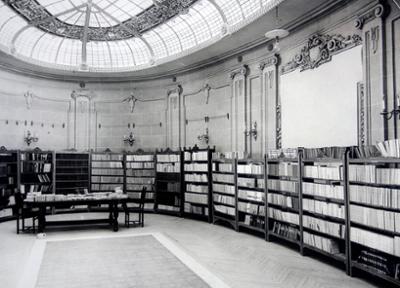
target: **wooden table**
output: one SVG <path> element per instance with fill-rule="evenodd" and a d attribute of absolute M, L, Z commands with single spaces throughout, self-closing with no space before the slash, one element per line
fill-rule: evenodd
<path fill-rule="evenodd" d="M 57 226 L 76 225 L 103 224 L 107 224 L 112 227 L 113 231 L 118 232 L 118 213 L 119 215 L 118 205 L 126 203 L 128 199 L 126 198 L 105 198 L 103 199 L 85 199 L 73 200 L 51 201 L 33 201 L 25 200 L 24 203 L 29 207 L 39 209 L 38 224 L 38 232 L 43 233 L 47 226 Z M 109 216 L 108 218 L 98 219 L 73 220 L 51 221 L 46 220 L 46 208 L 48 207 L 53 208 L 70 206 L 74 206 L 77 205 L 108 205 Z"/>

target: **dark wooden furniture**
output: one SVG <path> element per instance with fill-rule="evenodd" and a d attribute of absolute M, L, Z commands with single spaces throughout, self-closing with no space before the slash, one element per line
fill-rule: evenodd
<path fill-rule="evenodd" d="M 24 204 L 23 195 L 19 192 L 18 192 L 14 194 L 15 200 L 15 213 L 17 218 L 16 221 L 16 228 L 17 234 L 19 234 L 21 230 L 22 232 L 31 231 L 34 233 L 36 232 L 36 220 L 38 220 L 39 215 L 39 211 L 38 209 L 34 209 Z M 25 224 L 25 220 L 27 219 L 31 219 L 32 221 L 32 226 L 26 226 Z M 22 224 L 22 227 L 19 226 Z"/>
<path fill-rule="evenodd" d="M 126 203 L 127 199 L 125 198 L 106 198 L 102 199 L 84 199 L 76 200 L 54 201 L 29 201 L 25 200 L 24 203 L 27 206 L 33 208 L 38 208 L 38 220 L 39 224 L 38 231 L 39 233 L 43 233 L 48 226 L 61 226 L 74 225 L 107 224 L 111 226 L 116 233 L 118 230 L 118 206 Z M 108 205 L 109 217 L 104 219 L 96 219 L 74 220 L 52 221 L 46 220 L 46 211 L 47 207 L 53 207 L 57 208 L 58 207 L 73 206 L 76 205 Z"/>
<path fill-rule="evenodd" d="M 126 202 L 123 206 L 125 214 L 125 226 L 129 228 L 130 224 L 137 225 L 144 227 L 144 209 L 146 201 L 146 197 L 147 189 L 146 187 L 143 187 L 141 192 L 140 193 L 140 199 L 135 200 L 137 201 L 130 199 L 127 204 Z M 137 213 L 138 215 L 138 219 L 136 220 L 130 220 L 130 213 Z M 128 207 L 128 203 L 134 203 L 138 205 L 134 207 Z"/>

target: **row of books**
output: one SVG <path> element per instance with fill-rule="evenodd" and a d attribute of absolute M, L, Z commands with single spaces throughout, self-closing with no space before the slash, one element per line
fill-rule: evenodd
<path fill-rule="evenodd" d="M 355 205 L 350 205 L 350 209 L 351 221 L 362 224 L 368 226 L 377 228 L 389 231 L 394 232 L 400 233 L 400 213 L 392 212 L 393 211 L 388 211 Z"/>
<path fill-rule="evenodd" d="M 155 177 L 155 171 L 153 170 L 126 170 L 126 176 L 131 177 Z"/>
<path fill-rule="evenodd" d="M 394 189 L 382 187 L 362 186 L 354 185 L 350 185 L 349 188 L 350 194 L 349 192 L 350 201 L 360 203 L 372 205 L 382 207 L 398 209 L 400 208 L 400 189 Z"/>
<path fill-rule="evenodd" d="M 272 230 L 273 233 L 283 236 L 283 237 L 297 241 L 300 239 L 300 232 L 298 228 L 283 223 L 275 222 L 274 222 Z"/>
<path fill-rule="evenodd" d="M 157 172 L 168 173 L 180 173 L 180 164 L 178 163 L 167 163 L 163 164 L 157 163 L 157 167 L 156 168 Z"/>
<path fill-rule="evenodd" d="M 91 190 L 94 191 L 113 191 L 117 188 L 123 189 L 121 188 L 121 184 L 92 184 L 91 186 Z"/>
<path fill-rule="evenodd" d="M 252 190 L 238 189 L 238 196 L 239 200 L 247 200 L 259 202 L 263 203 L 265 200 L 265 194 L 264 192 L 254 191 Z"/>
<path fill-rule="evenodd" d="M 21 153 L 20 155 L 20 159 L 23 161 L 51 161 L 52 159 L 52 154 L 50 153 L 38 153 L 31 152 L 27 153 Z"/>
<path fill-rule="evenodd" d="M 213 192 L 219 192 L 229 194 L 235 195 L 235 186 L 222 184 L 213 183 Z"/>
<path fill-rule="evenodd" d="M 276 176 L 295 177 L 299 177 L 299 167 L 298 163 L 294 162 L 282 162 L 278 163 L 269 163 L 268 166 L 268 175 Z"/>
<path fill-rule="evenodd" d="M 400 185 L 400 168 L 381 168 L 374 165 L 349 165 L 349 180 L 351 181 L 367 183 L 385 184 L 394 185 Z"/>
<path fill-rule="evenodd" d="M 133 199 L 140 199 L 141 195 L 141 192 L 128 192 L 130 191 L 127 192 L 128 198 Z M 146 192 L 146 194 L 145 199 L 149 200 L 153 200 L 155 197 L 155 193 L 151 192 Z"/>
<path fill-rule="evenodd" d="M 229 215 L 234 216 L 236 215 L 236 209 L 233 207 L 222 205 L 214 204 L 214 209 L 217 213 L 218 212 Z"/>
<path fill-rule="evenodd" d="M 13 169 L 15 165 L 14 164 L 10 164 L 2 163 L 0 161 L 0 178 L 3 175 L 8 175 L 13 173 Z"/>
<path fill-rule="evenodd" d="M 351 241 L 367 247 L 393 255 L 400 257 L 400 237 L 394 236 L 389 236 L 369 231 L 359 228 L 355 227 L 351 227 L 350 236 Z"/>
<path fill-rule="evenodd" d="M 294 213 L 288 212 L 273 208 L 269 207 L 268 212 L 268 217 L 276 220 L 285 222 L 297 225 L 299 225 L 299 215 Z"/>
<path fill-rule="evenodd" d="M 158 163 L 167 162 L 180 162 L 180 154 L 157 154 L 157 161 Z"/>
<path fill-rule="evenodd" d="M 155 166 L 154 162 L 127 162 L 126 164 L 126 168 L 129 169 L 154 169 Z"/>
<path fill-rule="evenodd" d="M 187 202 L 203 204 L 207 205 L 208 203 L 208 194 L 195 194 L 188 192 L 186 192 L 185 195 L 185 202 Z"/>
<path fill-rule="evenodd" d="M 382 142 L 378 142 L 376 146 L 380 154 L 384 157 L 394 157 L 399 158 L 400 156 L 400 144 L 399 139 L 390 139 L 392 140 L 387 140 Z"/>
<path fill-rule="evenodd" d="M 168 205 L 162 204 L 158 204 L 158 209 L 174 212 L 179 212 L 180 210 L 178 198 L 176 196 L 175 202 L 175 206 Z"/>
<path fill-rule="evenodd" d="M 38 174 L 36 175 L 39 182 L 42 183 L 47 183 L 51 182 L 51 179 L 49 175 L 47 174 Z M 12 176 L 11 179 L 13 179 Z"/>
<path fill-rule="evenodd" d="M 304 168 L 304 177 L 317 179 L 336 180 L 343 180 L 343 165 L 340 163 L 335 164 L 333 163 L 318 163 L 318 165 L 305 165 Z"/>
<path fill-rule="evenodd" d="M 50 184 L 32 185 L 26 185 L 22 184 L 24 185 L 20 185 L 20 190 L 22 194 L 35 192 L 48 193 L 52 193 L 53 186 Z"/>
<path fill-rule="evenodd" d="M 33 162 L 25 162 L 20 165 L 21 173 L 50 173 L 51 171 L 52 165 L 51 163 Z"/>
<path fill-rule="evenodd" d="M 249 164 L 238 164 L 237 167 L 237 173 L 240 174 L 250 174 L 263 175 L 264 171 L 264 165 L 260 164 L 255 164 L 251 163 Z"/>
<path fill-rule="evenodd" d="M 238 211 L 255 215 L 260 216 L 265 216 L 265 205 L 263 204 L 258 204 L 247 202 L 238 202 L 237 205 Z"/>
<path fill-rule="evenodd" d="M 92 154 L 92 161 L 123 161 L 123 155 L 121 154 Z"/>
<path fill-rule="evenodd" d="M 233 197 L 217 194 L 213 194 L 213 199 L 214 201 L 219 203 L 228 205 L 233 206 L 235 206 L 235 198 Z"/>
<path fill-rule="evenodd" d="M 209 191 L 208 186 L 204 185 L 198 185 L 190 184 L 186 184 L 186 191 L 190 192 L 194 192 L 199 193 L 208 194 Z"/>
<path fill-rule="evenodd" d="M 317 196 L 335 199 L 344 200 L 344 187 L 340 185 L 328 185 L 315 183 L 303 182 L 302 185 L 302 193 L 308 195 Z"/>
<path fill-rule="evenodd" d="M 92 168 L 123 168 L 123 162 L 100 162 L 92 161 Z"/>
<path fill-rule="evenodd" d="M 254 215 L 250 215 L 246 214 L 247 215 L 244 215 L 243 223 L 248 226 L 255 227 L 260 229 L 264 229 L 265 227 L 265 218 L 263 217 L 258 216 Z"/>
<path fill-rule="evenodd" d="M 153 190 L 153 185 L 151 184 L 127 184 L 126 186 L 126 190 L 129 191 L 142 191 L 143 188 L 146 187 L 147 191 L 148 192 Z"/>
<path fill-rule="evenodd" d="M 234 184 L 234 175 L 228 174 L 213 174 L 212 177 L 214 182 L 219 182 L 231 184 Z"/>
<path fill-rule="evenodd" d="M 238 152 L 213 152 L 212 157 L 214 159 L 234 159 L 236 157 L 237 153 Z M 244 155 L 239 155 L 243 157 L 239 158 L 240 159 L 244 159 Z"/>
<path fill-rule="evenodd" d="M 311 199 L 303 199 L 303 210 L 314 213 L 337 218 L 344 219 L 345 215 L 345 212 L 344 205 L 342 205 L 334 203 L 329 203 L 321 201 L 319 201 Z"/>
<path fill-rule="evenodd" d="M 1 177 L 0 175 L 0 185 L 6 184 L 7 185 L 12 185 L 16 184 L 16 180 L 15 177 Z"/>
<path fill-rule="evenodd" d="M 208 181 L 208 175 L 206 174 L 186 174 L 184 175 L 185 181 L 194 182 L 200 182 L 207 183 Z"/>
<path fill-rule="evenodd" d="M 185 171 L 189 171 L 194 172 L 192 171 L 201 172 L 208 172 L 208 164 L 198 163 L 189 163 L 191 164 L 186 164 L 184 165 L 184 169 Z"/>
<path fill-rule="evenodd" d="M 274 204 L 279 206 L 292 208 L 298 210 L 299 208 L 299 198 L 291 197 L 286 196 L 278 194 L 268 194 L 268 203 Z"/>
<path fill-rule="evenodd" d="M 221 163 L 213 162 L 213 171 L 216 172 L 232 173 L 234 172 L 233 168 L 233 164 L 229 163 Z"/>
<path fill-rule="evenodd" d="M 320 148 L 307 148 L 303 149 L 303 156 L 305 159 L 324 158 L 341 159 L 345 153 L 346 149 L 346 147 L 324 147 Z"/>
<path fill-rule="evenodd" d="M 155 178 L 151 178 L 147 177 L 143 178 L 137 177 L 129 177 L 131 178 L 127 178 L 126 181 L 127 184 L 154 184 L 155 182 Z M 111 181 L 109 182 L 114 182 L 112 181 Z M 104 182 L 106 182 L 105 180 Z"/>
<path fill-rule="evenodd" d="M 332 222 L 321 219 L 306 215 L 303 215 L 303 227 L 305 227 L 315 231 L 337 237 L 343 239 L 345 238 L 345 226 L 342 224 Z"/>
<path fill-rule="evenodd" d="M 154 155 L 152 154 L 148 154 L 146 155 L 126 155 L 126 161 L 130 161 L 145 162 L 149 162 L 154 161 Z"/>
<path fill-rule="evenodd" d="M 237 185 L 241 187 L 256 188 L 257 188 L 257 182 L 255 178 L 251 178 L 239 177 L 237 179 Z"/>
<path fill-rule="evenodd" d="M 208 216 L 209 214 L 209 209 L 206 207 L 199 206 L 193 205 L 190 203 L 186 203 L 188 202 L 184 203 L 184 212 L 192 214 L 203 215 Z"/>
<path fill-rule="evenodd" d="M 279 180 L 269 179 L 267 183 L 268 187 L 268 189 L 276 191 L 281 191 L 293 193 L 298 194 L 299 192 L 299 186 L 298 182 L 293 181 Z"/>
<path fill-rule="evenodd" d="M 340 251 L 339 244 L 336 240 L 316 235 L 311 233 L 305 232 L 303 232 L 303 240 L 305 244 L 312 246 L 318 249 L 326 252 L 330 254 L 340 254 Z"/>
<path fill-rule="evenodd" d="M 181 186 L 179 182 L 168 182 L 166 186 L 166 191 L 164 192 L 180 192 L 180 190 Z"/>
<path fill-rule="evenodd" d="M 286 158 L 297 158 L 298 156 L 298 149 L 296 148 L 288 148 L 284 149 L 272 149 L 267 151 L 267 158 L 271 159 Z"/>
<path fill-rule="evenodd" d="M 99 183 L 122 183 L 124 182 L 124 178 L 123 177 L 107 176 L 92 176 L 91 179 L 92 182 Z"/>
<path fill-rule="evenodd" d="M 185 161 L 207 161 L 208 159 L 208 151 L 204 151 L 192 152 L 192 153 L 185 151 L 184 153 L 184 157 Z"/>
<path fill-rule="evenodd" d="M 124 171 L 121 169 L 92 169 L 92 175 L 103 175 L 118 176 L 122 176 L 124 175 Z"/>

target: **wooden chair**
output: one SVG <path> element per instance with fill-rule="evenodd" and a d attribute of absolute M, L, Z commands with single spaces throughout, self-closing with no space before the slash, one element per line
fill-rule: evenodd
<path fill-rule="evenodd" d="M 36 232 L 36 219 L 37 221 L 39 215 L 39 211 L 37 210 L 33 210 L 25 205 L 24 206 L 23 200 L 23 196 L 20 192 L 16 192 L 14 195 L 15 199 L 16 213 L 17 218 L 16 221 L 16 228 L 17 234 L 19 234 L 21 230 L 22 232 L 31 231 L 34 233 Z M 32 219 L 32 226 L 25 226 L 25 219 Z M 20 220 L 22 223 L 22 229 L 20 229 Z"/>
<path fill-rule="evenodd" d="M 135 207 L 129 207 L 125 204 L 124 203 L 125 221 L 125 226 L 129 228 L 130 224 L 132 224 L 135 226 L 139 226 L 144 227 L 144 208 L 146 197 L 147 188 L 143 187 L 142 191 L 140 193 L 140 198 L 135 201 L 130 201 L 127 203 L 135 203 L 139 205 Z M 130 220 L 130 213 L 134 213 L 138 214 L 138 219 L 136 220 Z"/>

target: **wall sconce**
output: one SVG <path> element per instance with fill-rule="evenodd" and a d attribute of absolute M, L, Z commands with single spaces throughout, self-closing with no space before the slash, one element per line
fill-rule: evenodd
<path fill-rule="evenodd" d="M 130 144 L 128 145 L 133 146 L 136 140 L 134 135 L 133 132 L 130 132 L 129 136 L 125 135 L 124 134 L 123 140 L 125 144 Z"/>
<path fill-rule="evenodd" d="M 209 131 L 207 127 L 206 130 L 205 134 L 202 134 L 197 137 L 198 140 L 203 143 L 208 144 L 209 142 Z"/>
<path fill-rule="evenodd" d="M 397 101 L 397 108 L 396 108 L 391 111 L 390 112 L 386 110 L 386 105 L 385 100 L 382 101 L 383 111 L 379 114 L 381 115 L 385 118 L 384 119 L 388 121 L 389 120 L 394 116 L 395 117 L 400 114 L 400 95 L 397 95 L 396 99 Z M 400 115 L 399 117 L 400 120 Z"/>
<path fill-rule="evenodd" d="M 31 132 L 28 130 L 25 137 L 24 136 L 24 141 L 29 147 L 31 143 L 39 142 L 38 141 L 39 139 L 36 134 L 32 136 Z"/>
<path fill-rule="evenodd" d="M 253 128 L 252 128 L 249 130 L 245 130 L 244 132 L 246 136 L 250 136 L 254 138 L 255 142 L 257 139 L 258 134 L 257 127 L 257 123 L 256 120 L 253 124 Z"/>

